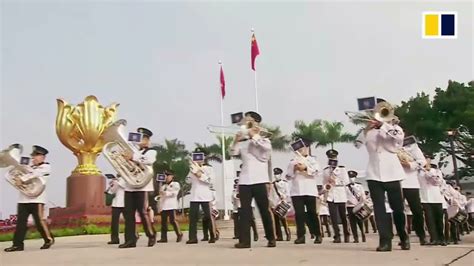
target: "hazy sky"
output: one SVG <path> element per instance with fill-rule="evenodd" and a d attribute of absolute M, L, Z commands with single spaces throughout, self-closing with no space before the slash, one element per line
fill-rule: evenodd
<path fill-rule="evenodd" d="M 48 197 L 53 203 L 63 206 L 65 201 L 66 178 L 76 164 L 76 159 L 58 140 L 55 133 L 56 99 L 61 98 L 73 103 L 79 103 L 88 95 L 96 95 L 104 106 L 119 101 L 119 117 L 128 119 L 131 131 L 140 126 L 148 127 L 156 133 L 155 141 L 162 142 L 164 138 L 179 138 L 191 149 L 196 142 L 214 143 L 215 139 L 206 129 L 207 124 L 220 124 L 219 79 L 218 60 L 223 60 L 227 85 L 225 105 L 226 124 L 230 113 L 254 109 L 254 77 L 250 67 L 250 29 L 254 26 L 261 53 L 257 62 L 260 110 L 265 123 L 281 126 L 285 133 L 292 133 L 294 120 L 325 119 L 343 121 L 348 131 L 355 132 L 356 128 L 350 124 L 344 114 L 344 110 L 356 110 L 356 98 L 375 95 L 397 104 L 421 91 L 432 93 L 436 87 L 446 88 L 448 79 L 467 82 L 473 79 L 473 4 L 469 1 L 457 3 L 366 2 L 256 3 L 190 3 L 85 1 L 53 2 L 1 1 L 1 128 L 0 147 L 4 148 L 13 142 L 24 144 L 29 155 L 32 144 L 41 144 L 49 149 L 53 172 L 48 185 Z M 426 40 L 421 38 L 422 11 L 458 11 L 458 38 L 454 40 Z M 356 169 L 365 169 L 367 156 L 365 150 L 357 150 L 350 144 L 338 144 L 341 164 Z M 16 211 L 17 191 L 2 180 L 0 184 L 1 201 L 0 208 L 3 217 Z M 285 168 L 291 154 L 276 154 L 274 165 Z M 324 149 L 314 152 L 321 164 L 325 162 Z M 97 163 L 106 173 L 111 169 L 101 157 Z"/>

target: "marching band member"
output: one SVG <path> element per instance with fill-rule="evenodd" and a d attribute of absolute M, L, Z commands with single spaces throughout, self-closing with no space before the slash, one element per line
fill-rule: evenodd
<path fill-rule="evenodd" d="M 232 147 L 232 154 L 236 156 L 240 155 L 243 163 L 239 180 L 239 191 L 241 206 L 239 213 L 240 219 L 240 234 L 239 243 L 235 244 L 236 248 L 251 248 L 250 233 L 251 214 L 252 210 L 251 203 L 254 197 L 260 212 L 265 230 L 265 234 L 268 241 L 267 247 L 276 247 L 273 216 L 269 207 L 268 192 L 268 186 L 270 182 L 269 170 L 268 171 L 272 148 L 270 140 L 260 134 L 261 128 L 258 126 L 254 126 L 248 130 L 248 134 L 238 133 L 235 137 Z M 258 113 L 254 112 L 247 112 L 244 119 L 253 124 L 259 124 L 262 119 Z"/>
<path fill-rule="evenodd" d="M 203 220 L 202 226 L 203 228 L 203 232 L 204 238 L 200 241 L 208 241 L 209 239 L 209 232 L 210 228 L 209 227 L 209 223 L 213 223 L 214 232 L 216 241 L 219 240 L 219 231 L 216 226 L 215 220 L 216 220 L 219 214 L 219 212 L 217 208 L 217 199 L 216 192 L 212 185 L 210 187 L 212 194 L 212 199 L 210 203 L 211 215 L 211 220 Z"/>
<path fill-rule="evenodd" d="M 318 195 L 316 180 L 316 176 L 318 175 L 320 168 L 315 158 L 309 155 L 309 148 L 310 142 L 300 139 L 292 144 L 292 149 L 305 158 L 305 161 L 301 162 L 299 158 L 292 159 L 289 164 L 287 172 L 287 177 L 291 182 L 291 186 L 290 193 L 295 213 L 295 218 L 297 226 L 297 239 L 293 242 L 296 244 L 305 244 L 305 221 L 311 233 L 315 235 L 314 243 L 318 244 L 322 243 L 321 229 L 316 210 L 316 198 Z M 308 214 L 307 216 L 305 213 L 305 207 Z"/>
<path fill-rule="evenodd" d="M 325 195 L 323 189 L 321 185 L 318 185 L 319 203 L 320 201 L 319 208 L 318 207 L 317 210 L 320 218 L 321 224 L 321 234 L 324 239 L 324 227 L 326 227 L 326 232 L 329 238 L 330 236 L 331 238 L 331 234 L 329 222 L 329 210 Z"/>
<path fill-rule="evenodd" d="M 363 225 L 363 221 L 356 217 L 353 211 L 356 206 L 365 202 L 365 192 L 363 187 L 361 184 L 355 183 L 355 179 L 358 173 L 356 171 L 350 170 L 348 173 L 350 179 L 350 183 L 347 187 L 347 205 L 346 203 L 347 208 L 348 216 L 354 240 L 354 243 L 359 243 L 358 233 L 357 230 L 357 225 L 361 232 L 362 242 L 366 242 L 366 237 L 364 231 Z"/>
<path fill-rule="evenodd" d="M 239 221 L 240 219 L 241 207 L 239 195 L 238 186 L 239 180 L 235 178 L 234 183 L 234 188 L 232 196 L 234 209 L 233 217 L 234 221 L 234 238 L 232 239 L 239 239 L 240 235 Z M 253 232 L 254 240 L 254 241 L 258 241 L 259 236 L 258 234 L 255 217 L 253 213 L 254 205 L 254 201 L 252 201 L 251 222 L 251 227 Z M 237 177 L 239 177 L 241 171 L 237 171 Z"/>
<path fill-rule="evenodd" d="M 165 178 L 165 183 L 161 185 L 159 192 L 159 202 L 161 213 L 161 238 L 156 242 L 161 243 L 167 243 L 168 219 L 172 226 L 176 234 L 177 238 L 176 242 L 181 242 L 183 234 L 180 230 L 179 225 L 176 220 L 176 211 L 178 208 L 178 194 L 181 188 L 179 183 L 174 180 L 174 172 L 169 170 L 165 172 L 166 180 Z"/>
<path fill-rule="evenodd" d="M 211 186 L 214 180 L 214 172 L 212 166 L 206 163 L 206 154 L 202 152 L 198 147 L 193 154 L 192 161 L 199 166 L 199 169 L 190 169 L 186 182 L 191 184 L 190 198 L 189 227 L 189 238 L 186 244 L 198 244 L 197 233 L 197 224 L 199 216 L 199 208 L 201 208 L 204 214 L 203 218 L 203 222 L 211 220 L 211 212 L 210 203 L 213 199 L 212 195 Z M 210 236 L 209 243 L 215 243 L 216 240 L 215 235 L 214 223 L 209 223 L 210 231 Z"/>
<path fill-rule="evenodd" d="M 154 190 L 153 183 L 153 177 L 146 185 L 140 188 L 134 188 L 125 182 L 124 208 L 125 212 L 125 243 L 120 245 L 119 248 L 134 248 L 138 239 L 136 232 L 136 219 L 135 215 L 138 211 L 146 236 L 148 237 L 148 247 L 154 246 L 156 242 L 156 233 L 151 220 L 148 214 L 148 209 L 149 205 L 148 200 L 148 192 L 153 191 Z M 142 139 L 139 145 L 140 151 L 132 154 L 125 154 L 124 157 L 130 161 L 152 166 L 156 159 L 157 151 L 149 147 L 151 142 L 150 139 L 154 133 L 148 129 L 142 127 L 137 129 L 137 132 L 143 135 Z"/>
<path fill-rule="evenodd" d="M 341 219 L 344 235 L 344 242 L 348 244 L 350 235 L 346 217 L 346 203 L 347 201 L 346 186 L 350 183 L 347 171 L 344 166 L 337 165 L 337 159 L 338 151 L 331 149 L 326 152 L 330 165 L 329 165 L 323 169 L 323 181 L 325 188 L 327 191 L 327 200 L 332 224 L 334 232 L 334 243 L 341 243 L 340 229 L 338 223 L 338 214 Z"/>
<path fill-rule="evenodd" d="M 273 168 L 274 177 L 273 186 L 272 185 L 271 201 L 270 201 L 273 211 L 277 205 L 282 201 L 288 201 L 288 197 L 289 191 L 288 184 L 287 180 L 282 178 L 282 174 L 283 172 L 281 168 Z M 291 233 L 287 222 L 286 217 L 279 217 L 275 212 L 273 213 L 275 222 L 277 241 L 283 241 L 283 237 L 281 227 L 282 225 L 286 234 L 286 241 L 291 241 Z"/>
<path fill-rule="evenodd" d="M 402 186 L 404 199 L 408 202 L 409 207 L 412 213 L 413 223 L 413 228 L 420 241 L 420 245 L 426 245 L 423 210 L 420 200 L 420 191 L 419 176 L 422 171 L 420 169 L 426 165 L 426 160 L 422 152 L 418 146 L 415 137 L 410 136 L 405 138 L 402 146 L 403 151 L 410 155 L 413 161 L 404 160 L 400 160 L 406 175 L 406 178 L 401 183 Z"/>
<path fill-rule="evenodd" d="M 373 233 L 377 233 L 377 229 L 373 212 L 372 212 L 368 220 L 367 218 L 364 222 L 365 232 L 367 235 L 369 232 L 368 228 L 369 222 L 370 222 Z M 371 198 L 370 195 L 369 191 L 365 191 L 366 201 L 369 206 L 373 207 L 373 203 Z"/>
<path fill-rule="evenodd" d="M 420 192 L 421 202 L 425 211 L 426 221 L 431 241 L 427 245 L 446 245 L 443 232 L 443 210 L 442 206 L 443 202 L 443 197 L 440 188 L 442 181 L 442 175 L 439 174 L 436 164 L 427 164 L 426 169 L 422 174 L 419 181 L 420 183 Z M 431 163 L 430 158 L 426 162 Z"/>
<path fill-rule="evenodd" d="M 111 240 L 106 244 L 119 244 L 120 242 L 119 237 L 119 233 L 120 215 L 125 216 L 124 209 L 124 193 L 125 195 L 124 187 L 126 186 L 123 180 L 118 178 L 114 178 L 110 180 L 110 185 L 108 189 L 107 188 L 107 193 L 115 195 L 112 201 L 111 233 Z"/>
<path fill-rule="evenodd" d="M 393 211 L 393 216 L 398 234 L 401 241 L 401 248 L 404 250 L 410 250 L 410 242 L 405 228 L 406 224 L 404 211 L 402 190 L 400 181 L 406 177 L 405 173 L 396 153 L 402 146 L 404 135 L 402 128 L 396 123 L 395 124 L 395 117 L 391 123 L 371 120 L 364 131 L 364 142 L 369 155 L 369 162 L 367 172 L 367 180 L 370 193 L 373 202 L 376 222 L 379 233 L 379 246 L 376 251 L 392 251 L 391 241 L 393 237 L 392 224 L 385 214 L 386 210 L 385 205 L 385 192 L 387 192 L 388 200 Z"/>
<path fill-rule="evenodd" d="M 54 243 L 54 239 L 45 221 L 44 212 L 44 207 L 46 203 L 46 191 L 44 191 L 36 197 L 28 197 L 22 193 L 19 193 L 18 205 L 17 206 L 18 211 L 17 213 L 18 217 L 13 240 L 13 245 L 10 247 L 3 250 L 6 252 L 24 251 L 24 241 L 27 230 L 28 217 L 32 215 L 37 229 L 40 233 L 44 241 L 44 243 L 40 249 L 49 249 Z M 45 162 L 46 155 L 48 154 L 48 150 L 40 146 L 35 145 L 31 154 L 32 162 L 31 168 L 32 173 L 21 177 L 21 180 L 17 181 L 19 183 L 28 181 L 31 178 L 37 177 L 41 180 L 43 185 L 46 185 L 51 171 L 51 167 L 49 163 Z M 20 147 L 19 143 L 11 146 Z"/>

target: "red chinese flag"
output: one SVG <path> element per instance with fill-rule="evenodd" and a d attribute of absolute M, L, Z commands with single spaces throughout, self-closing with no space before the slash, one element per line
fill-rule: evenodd
<path fill-rule="evenodd" d="M 256 71 L 255 70 L 255 63 L 256 57 L 260 54 L 258 44 L 254 33 L 252 34 L 251 43 L 251 64 L 252 70 Z"/>
<path fill-rule="evenodd" d="M 224 98 L 226 93 L 225 88 L 225 81 L 224 74 L 222 66 L 221 65 L 220 72 L 220 78 L 221 90 L 222 98 Z"/>

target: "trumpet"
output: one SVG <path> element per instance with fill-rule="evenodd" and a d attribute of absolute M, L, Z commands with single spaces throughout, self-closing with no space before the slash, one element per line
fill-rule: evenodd
<path fill-rule="evenodd" d="M 193 161 L 191 157 L 188 157 L 189 166 L 191 173 L 196 174 L 199 172 L 204 173 L 204 171 L 202 167 L 203 166 L 200 166 L 197 162 Z"/>
<path fill-rule="evenodd" d="M 314 169 L 311 164 L 308 160 L 307 157 L 303 156 L 300 152 L 296 151 L 294 151 L 294 152 L 296 156 L 296 161 L 300 164 L 304 165 L 306 168 L 306 173 L 313 173 L 317 171 L 317 169 Z"/>

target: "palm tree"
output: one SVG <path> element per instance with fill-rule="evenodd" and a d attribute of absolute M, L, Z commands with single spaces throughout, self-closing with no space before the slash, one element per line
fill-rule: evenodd
<path fill-rule="evenodd" d="M 291 135 L 293 139 L 300 139 L 298 138 L 304 139 L 308 141 L 312 144 L 313 143 L 318 142 L 322 134 L 321 123 L 322 125 L 321 120 L 315 120 L 307 124 L 303 121 L 299 120 L 295 122 L 295 130 Z M 309 152 L 311 155 L 311 144 L 309 148 Z"/>
<path fill-rule="evenodd" d="M 220 136 L 216 136 L 218 143 L 217 145 L 216 143 L 211 145 L 195 143 L 196 147 L 197 148 L 201 149 L 203 152 L 207 153 L 207 159 L 210 161 L 214 161 L 220 163 L 222 163 L 223 159 L 222 158 L 222 150 L 223 142 L 221 137 Z M 229 136 L 225 136 L 224 138 L 225 156 L 225 160 L 230 160 L 231 156 L 230 155 L 230 151 L 234 138 Z"/>
<path fill-rule="evenodd" d="M 344 126 L 342 122 L 337 122 L 323 121 L 322 124 L 321 129 L 318 133 L 318 142 L 316 147 L 324 147 L 330 145 L 332 150 L 334 147 L 334 143 L 346 143 L 353 142 L 357 136 L 344 132 L 343 134 L 342 130 Z"/>

